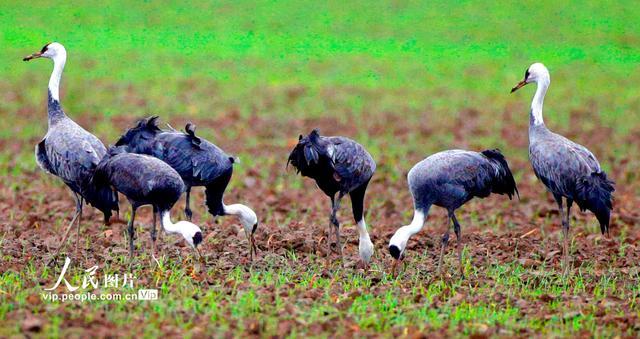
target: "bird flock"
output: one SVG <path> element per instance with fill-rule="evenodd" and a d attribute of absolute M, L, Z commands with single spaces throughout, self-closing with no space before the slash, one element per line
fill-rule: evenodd
<path fill-rule="evenodd" d="M 48 86 L 48 129 L 46 135 L 35 147 L 36 162 L 44 171 L 60 178 L 71 190 L 76 201 L 76 210 L 52 259 L 56 257 L 66 242 L 74 223 L 77 229 L 76 246 L 77 251 L 83 208 L 88 203 L 102 212 L 107 223 L 113 212 L 119 213 L 119 194 L 124 195 L 131 205 L 131 214 L 128 226 L 129 254 L 134 257 L 135 221 L 136 210 L 145 204 L 153 207 L 152 256 L 156 261 L 157 217 L 165 232 L 179 234 L 202 259 L 198 246 L 203 240 L 203 230 L 191 221 L 190 196 L 192 187 L 204 186 L 207 211 L 213 216 L 233 215 L 241 222 L 248 240 L 251 260 L 258 253 L 254 237 L 259 224 L 256 212 L 241 203 L 226 205 L 223 196 L 233 174 L 234 158 L 212 143 L 196 135 L 196 126 L 188 122 L 183 131 L 159 128 L 157 115 L 140 120 L 108 148 L 95 136 L 84 129 L 66 115 L 60 104 L 59 86 L 67 55 L 63 44 L 52 42 L 22 60 L 27 61 L 38 58 L 50 58 L 54 65 Z M 512 93 L 530 83 L 535 83 L 537 88 L 531 104 L 529 130 L 529 159 L 535 174 L 557 202 L 563 231 L 563 266 L 565 275 L 569 268 L 569 250 L 568 246 L 570 211 L 574 201 L 582 211 L 589 210 L 597 217 L 603 234 L 608 236 L 614 184 L 602 169 L 596 158 L 587 148 L 551 131 L 545 126 L 542 114 L 544 97 L 550 84 L 550 73 L 542 63 L 534 63 L 525 71 L 524 79 L 511 89 Z M 497 148 L 479 152 L 453 149 L 433 154 L 416 164 L 408 173 L 408 186 L 414 202 L 414 215 L 411 223 L 398 229 L 389 241 L 388 252 L 394 260 L 393 273 L 405 256 L 408 240 L 423 228 L 432 205 L 446 209 L 457 240 L 457 252 L 462 274 L 462 249 L 461 226 L 456 217 L 455 211 L 475 197 L 486 198 L 492 193 L 519 197 L 517 186 L 505 156 Z M 359 257 L 366 270 L 375 251 L 364 218 L 365 193 L 376 169 L 375 161 L 362 145 L 344 136 L 322 136 L 316 128 L 307 135 L 301 135 L 286 161 L 301 175 L 313 179 L 319 188 L 331 201 L 327 243 L 329 252 L 336 252 L 342 260 L 342 246 L 337 212 L 345 195 L 350 195 L 353 215 L 359 234 Z M 173 223 L 169 212 L 184 192 L 186 193 L 185 220 Z M 450 225 L 442 236 L 438 269 L 440 273 L 445 248 L 448 244 Z"/>

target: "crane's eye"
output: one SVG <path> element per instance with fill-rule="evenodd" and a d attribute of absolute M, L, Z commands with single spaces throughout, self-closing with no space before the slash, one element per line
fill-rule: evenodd
<path fill-rule="evenodd" d="M 525 72 L 524 80 L 527 80 L 530 74 L 529 70 L 528 68 Z"/>
<path fill-rule="evenodd" d="M 45 53 L 49 45 L 49 43 L 45 45 L 44 45 L 41 50 L 40 53 Z"/>

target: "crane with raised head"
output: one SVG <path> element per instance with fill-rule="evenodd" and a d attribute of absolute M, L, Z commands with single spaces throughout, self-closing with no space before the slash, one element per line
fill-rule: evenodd
<path fill-rule="evenodd" d="M 542 63 L 534 63 L 525 72 L 524 79 L 512 88 L 511 93 L 530 83 L 537 83 L 537 88 L 531 103 L 529 130 L 529 158 L 535 174 L 553 196 L 558 206 L 561 218 L 563 235 L 563 257 L 564 275 L 569 271 L 569 247 L 568 243 L 570 222 L 570 209 L 575 201 L 582 211 L 588 210 L 594 213 L 599 222 L 602 235 L 609 234 L 610 215 L 612 208 L 612 194 L 615 190 L 613 181 L 609 180 L 593 153 L 585 147 L 549 130 L 545 125 L 542 114 L 544 98 L 550 84 L 550 75 L 548 70 Z M 564 208 L 564 201 L 566 201 L 566 212 Z"/>
<path fill-rule="evenodd" d="M 52 259 L 56 257 L 68 238 L 73 225 L 77 220 L 76 252 L 78 247 L 83 206 L 86 202 L 100 210 L 104 215 L 105 224 L 109 219 L 112 211 L 118 211 L 117 194 L 107 185 L 93 185 L 90 180 L 97 165 L 106 153 L 106 149 L 102 142 L 95 136 L 87 131 L 67 116 L 61 107 L 59 93 L 60 82 L 67 55 L 64 45 L 54 42 L 45 45 L 40 51 L 27 56 L 22 60 L 27 61 L 39 58 L 47 58 L 52 60 L 54 65 L 48 86 L 47 110 L 48 114 L 48 129 L 46 135 L 35 147 L 35 155 L 37 163 L 41 169 L 48 173 L 58 177 L 72 190 L 76 203 L 76 210 Z"/>

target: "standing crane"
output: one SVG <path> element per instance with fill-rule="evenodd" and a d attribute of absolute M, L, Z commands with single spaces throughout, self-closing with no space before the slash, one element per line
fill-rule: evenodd
<path fill-rule="evenodd" d="M 534 82 L 538 85 L 531 104 L 529 130 L 529 158 L 535 174 L 552 194 L 558 205 L 562 222 L 563 238 L 563 257 L 564 275 L 569 271 L 569 248 L 568 243 L 570 220 L 570 211 L 574 201 L 582 211 L 589 210 L 594 213 L 599 222 L 602 234 L 609 233 L 609 225 L 612 206 L 612 192 L 614 192 L 614 182 L 608 179 L 594 155 L 585 147 L 549 130 L 544 123 L 542 113 L 544 97 L 550 84 L 550 76 L 546 67 L 540 63 L 534 63 L 526 70 L 524 79 L 511 89 L 511 93 L 526 85 Z M 563 206 L 563 197 L 566 201 L 566 213 Z"/>
<path fill-rule="evenodd" d="M 136 126 L 126 131 L 117 142 L 115 146 L 125 146 L 128 152 L 151 155 L 165 162 L 178 172 L 186 187 L 186 201 L 185 214 L 188 220 L 191 221 L 192 213 L 190 206 L 190 192 L 192 186 L 205 186 L 206 204 L 209 212 L 214 216 L 234 215 L 238 217 L 243 226 L 246 235 L 249 241 L 249 249 L 251 260 L 257 251 L 254 236 L 258 226 L 258 220 L 254 210 L 242 204 L 236 204 L 226 205 L 223 201 L 223 196 L 233 173 L 234 159 L 212 143 L 195 135 L 195 125 L 190 123 L 186 125 L 184 133 L 176 130 L 162 130 L 157 125 L 158 116 L 148 118 L 140 120 Z"/>
<path fill-rule="evenodd" d="M 113 187 L 119 192 L 126 196 L 132 207 L 131 217 L 128 226 L 130 259 L 133 255 L 135 234 L 134 223 L 137 209 L 144 205 L 153 205 L 153 225 L 151 233 L 153 258 L 157 263 L 156 255 L 156 217 L 160 216 L 161 224 L 167 233 L 176 233 L 182 235 L 185 240 L 197 253 L 201 257 L 197 247 L 203 240 L 201 229 L 196 225 L 187 221 L 183 221 L 173 224 L 170 218 L 170 210 L 184 192 L 185 186 L 180 176 L 174 169 L 164 162 L 151 156 L 127 153 L 123 147 L 112 147 L 98 165 L 92 179 L 96 185 L 108 185 Z"/>
<path fill-rule="evenodd" d="M 304 137 L 300 134 L 298 143 L 290 154 L 287 164 L 291 164 L 301 175 L 314 179 L 321 190 L 331 199 L 332 211 L 330 217 L 328 241 L 329 251 L 331 251 L 330 239 L 333 227 L 335 227 L 335 237 L 338 251 L 342 259 L 342 249 L 340 238 L 339 222 L 336 215 L 342 198 L 347 194 L 351 196 L 352 209 L 359 233 L 359 254 L 366 270 L 373 254 L 374 248 L 369 236 L 364 218 L 364 198 L 367 187 L 376 169 L 376 165 L 372 157 L 361 145 L 350 139 L 338 136 L 325 137 L 320 135 L 318 130 L 314 129 L 308 136 Z"/>
<path fill-rule="evenodd" d="M 462 242 L 460 225 L 455 215 L 456 210 L 474 197 L 485 198 L 492 193 L 505 194 L 511 199 L 514 194 L 519 196 L 516 183 L 506 160 L 499 150 L 487 150 L 480 152 L 461 150 L 447 150 L 432 155 L 416 164 L 408 173 L 408 185 L 414 201 L 414 216 L 412 221 L 409 225 L 400 227 L 391 238 L 389 244 L 389 252 L 394 259 L 393 274 L 404 255 L 409 238 L 420 231 L 423 227 L 431 205 L 441 206 L 447 210 L 449 220 L 453 225 L 457 240 L 457 249 L 460 272 L 463 273 L 462 260 Z M 448 244 L 450 227 L 448 225 L 446 231 L 442 236 L 440 257 L 437 271 L 440 272 L 445 249 Z"/>
<path fill-rule="evenodd" d="M 61 108 L 59 94 L 59 87 L 62 74 L 66 61 L 66 50 L 60 43 L 55 42 L 45 45 L 40 51 L 27 56 L 22 60 L 27 61 L 38 58 L 47 58 L 53 60 L 54 66 L 48 85 L 48 130 L 44 138 L 36 145 L 35 150 L 36 161 L 41 169 L 48 173 L 58 177 L 70 188 L 76 201 L 76 210 L 65 232 L 61 243 L 52 259 L 54 259 L 66 242 L 73 224 L 77 221 L 76 252 L 78 247 L 83 207 L 83 203 L 89 203 L 101 211 L 104 215 L 105 224 L 109 219 L 112 211 L 118 211 L 117 194 L 108 186 L 96 186 L 91 184 L 91 177 L 97 165 L 106 152 L 106 148 L 99 139 L 84 129 L 68 117 Z"/>

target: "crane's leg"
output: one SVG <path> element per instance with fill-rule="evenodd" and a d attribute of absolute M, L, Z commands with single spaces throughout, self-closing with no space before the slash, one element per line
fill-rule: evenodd
<path fill-rule="evenodd" d="M 80 226 L 81 224 L 83 207 L 84 199 L 81 195 L 79 201 L 79 206 L 80 204 L 78 218 L 76 227 L 77 229 L 76 245 L 75 248 L 76 257 L 78 257 L 78 251 L 80 236 Z"/>
<path fill-rule="evenodd" d="M 566 275 L 569 269 L 568 266 L 568 230 L 569 232 L 567 217 L 563 205 L 563 196 L 554 194 L 554 197 L 557 203 L 561 218 L 563 237 L 563 260 L 562 264 L 563 268 L 563 274 Z"/>
<path fill-rule="evenodd" d="M 339 209 L 341 200 L 344 196 L 344 193 L 340 192 L 336 201 L 334 205 L 332 213 L 333 217 L 332 220 L 335 227 L 336 239 L 337 247 L 340 258 L 344 266 L 343 254 L 340 236 L 339 222 L 337 218 L 337 212 Z"/>
<path fill-rule="evenodd" d="M 157 216 L 158 212 L 156 207 L 154 205 L 153 207 L 153 223 L 151 231 L 152 249 L 152 257 L 154 261 L 159 265 L 157 266 L 161 266 L 156 256 L 156 245 L 157 233 L 156 229 L 157 221 Z"/>
<path fill-rule="evenodd" d="M 329 217 L 329 224 L 327 238 L 327 258 L 332 251 L 331 243 L 331 239 L 333 231 L 333 227 L 334 213 L 333 214 L 335 203 L 335 196 L 331 196 L 331 203 L 332 211 Z"/>
<path fill-rule="evenodd" d="M 438 274 L 442 273 L 441 269 L 443 260 L 444 252 L 448 244 L 449 238 L 449 232 L 450 226 L 449 221 L 448 219 L 447 226 L 445 233 L 442 235 L 441 246 L 441 250 L 438 265 Z"/>
<path fill-rule="evenodd" d="M 186 198 L 185 215 L 188 221 L 191 221 L 192 219 L 192 211 L 190 208 L 190 196 L 191 186 L 187 186 L 186 191 Z"/>
<path fill-rule="evenodd" d="M 74 196 L 76 200 L 76 210 L 73 216 L 71 221 L 66 229 L 61 242 L 58 248 L 53 256 L 47 263 L 46 265 L 49 266 L 55 259 L 58 255 L 60 251 L 64 246 L 69 236 L 71 228 L 76 221 L 80 213 L 81 208 L 80 207 L 80 196 L 76 193 L 74 191 Z"/>
<path fill-rule="evenodd" d="M 129 254 L 130 260 L 133 256 L 134 248 L 134 234 L 135 236 L 134 224 L 135 216 L 137 208 L 136 206 L 132 205 L 132 211 L 130 220 L 128 225 L 129 243 Z"/>
<path fill-rule="evenodd" d="M 567 274 L 570 268 L 570 256 L 571 256 L 570 252 L 569 239 L 570 217 L 570 210 L 574 201 L 570 199 L 566 199 L 567 204 L 567 208 L 566 213 L 564 217 L 563 224 L 564 248 L 565 253 L 565 270 L 564 274 Z"/>
<path fill-rule="evenodd" d="M 464 270 L 462 264 L 462 251 L 463 247 L 461 235 L 461 230 L 460 225 L 453 211 L 450 212 L 450 217 L 453 222 L 454 227 L 454 231 L 456 235 L 457 239 L 457 248 L 459 263 L 459 267 L 461 275 L 464 277 Z"/>
<path fill-rule="evenodd" d="M 118 191 L 114 188 L 112 188 L 115 198 L 115 203 L 117 208 L 115 212 L 116 212 L 116 217 L 119 221 L 119 211 L 120 213 L 119 206 L 119 198 Z"/>

